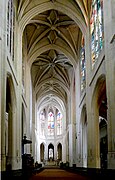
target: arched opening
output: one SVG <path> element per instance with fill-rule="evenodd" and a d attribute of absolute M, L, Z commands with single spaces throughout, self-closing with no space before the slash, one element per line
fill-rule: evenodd
<path fill-rule="evenodd" d="M 93 121 L 92 121 L 94 128 L 93 127 L 93 132 L 92 137 L 95 142 L 94 147 L 95 145 L 95 149 L 93 149 L 93 151 L 98 158 L 95 159 L 96 167 L 103 168 L 107 168 L 107 155 L 108 151 L 107 134 L 107 105 L 106 88 L 106 82 L 105 77 L 106 76 L 102 75 L 98 78 L 95 88 L 96 87 L 93 98 L 92 111 L 93 109 Z M 92 143 L 94 143 L 93 141 Z"/>
<path fill-rule="evenodd" d="M 107 157 L 108 149 L 107 134 L 107 105 L 106 90 L 106 86 L 105 84 L 100 95 L 98 99 L 99 109 L 99 131 L 100 135 L 99 133 L 100 137 L 100 167 L 105 169 L 106 167 L 107 169 Z"/>
<path fill-rule="evenodd" d="M 83 107 L 81 116 L 82 120 L 82 157 L 83 163 L 82 161 L 83 167 L 87 167 L 87 119 L 86 106 L 84 105 Z"/>
<path fill-rule="evenodd" d="M 58 161 L 62 161 L 62 146 L 60 142 L 57 147 L 57 159 Z"/>
<path fill-rule="evenodd" d="M 5 127 L 6 125 L 5 134 L 5 144 L 6 160 L 6 169 L 10 169 L 10 170 L 12 169 L 12 165 L 13 151 L 13 144 L 14 146 L 13 137 L 13 117 L 14 119 L 13 115 L 15 111 L 14 109 L 15 105 L 15 102 L 12 102 L 15 100 L 14 95 L 12 91 L 13 91 L 12 86 L 11 78 L 9 77 L 7 77 L 6 88 L 6 118 Z"/>
<path fill-rule="evenodd" d="M 44 153 L 45 147 L 44 149 L 44 145 L 43 142 L 40 146 L 40 159 L 42 163 L 44 160 Z"/>
<path fill-rule="evenodd" d="M 54 148 L 53 144 L 50 143 L 48 147 L 48 160 L 50 161 L 54 160 Z"/>

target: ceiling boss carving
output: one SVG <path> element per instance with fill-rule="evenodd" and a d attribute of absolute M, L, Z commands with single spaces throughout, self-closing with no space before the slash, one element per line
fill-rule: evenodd
<path fill-rule="evenodd" d="M 61 54 L 55 50 L 50 50 L 42 54 L 38 57 L 37 58 L 34 62 L 32 67 L 35 74 L 35 68 L 37 69 L 36 74 L 35 81 L 34 79 L 34 83 L 35 87 L 37 85 L 46 78 L 46 79 L 51 78 L 51 77 L 56 79 L 57 78 L 62 82 L 66 84 L 68 86 L 70 82 L 69 77 L 68 70 L 73 67 L 68 58 Z"/>
<path fill-rule="evenodd" d="M 53 3 L 57 0 L 51 0 L 52 4 Z"/>

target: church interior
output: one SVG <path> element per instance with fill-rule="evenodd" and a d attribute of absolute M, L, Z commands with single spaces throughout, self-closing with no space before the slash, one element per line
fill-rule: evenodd
<path fill-rule="evenodd" d="M 0 156 L 0 171 L 2 175 L 8 171 L 17 172 L 28 166 L 39 167 L 45 167 L 56 166 L 77 169 L 95 170 L 115 171 L 115 0 L 21 0 L 0 0 L 0 132 Z"/>

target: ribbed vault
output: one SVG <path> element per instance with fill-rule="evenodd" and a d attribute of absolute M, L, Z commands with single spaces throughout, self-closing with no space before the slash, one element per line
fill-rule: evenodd
<path fill-rule="evenodd" d="M 32 84 L 36 94 L 37 99 L 41 98 L 50 96 L 50 99 L 52 99 L 51 96 L 58 97 L 65 103 L 67 102 L 67 98 L 69 94 L 72 78 L 74 74 L 75 69 L 78 63 L 79 51 L 82 34 L 83 32 L 85 35 L 85 31 L 88 23 L 89 12 L 90 6 L 90 1 L 84 0 L 75 0 L 71 1 L 67 0 L 59 1 L 61 0 L 19 0 L 18 3 L 18 18 L 21 30 L 24 30 L 23 37 L 26 42 L 26 48 L 27 60 L 30 65 L 31 70 Z M 25 50 L 25 44 L 23 48 Z"/>

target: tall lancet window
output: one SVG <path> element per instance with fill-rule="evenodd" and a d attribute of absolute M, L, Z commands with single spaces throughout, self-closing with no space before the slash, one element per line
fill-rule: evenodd
<path fill-rule="evenodd" d="M 41 136 L 45 136 L 45 112 L 43 111 L 41 111 L 40 116 L 40 128 L 41 126 L 40 130 L 40 134 Z"/>
<path fill-rule="evenodd" d="M 86 86 L 86 68 L 85 55 L 85 51 L 84 38 L 82 38 L 80 52 L 80 68 L 81 82 L 81 92 L 83 92 L 83 91 Z"/>
<path fill-rule="evenodd" d="M 92 69 L 96 61 L 99 56 L 101 49 L 102 51 L 103 45 L 104 35 L 103 20 L 103 0 L 92 0 L 91 13 L 90 24 L 91 40 L 91 49 L 92 65 Z"/>
<path fill-rule="evenodd" d="M 60 111 L 58 111 L 57 116 L 57 135 L 61 135 L 62 133 L 62 115 Z"/>
<path fill-rule="evenodd" d="M 54 114 L 50 111 L 48 114 L 48 135 L 54 135 Z"/>
<path fill-rule="evenodd" d="M 15 13 L 13 4 L 13 0 L 9 0 L 8 2 L 7 15 L 7 44 L 9 51 L 10 54 L 12 58 L 13 61 L 14 59 L 14 31 L 15 17 Z"/>

